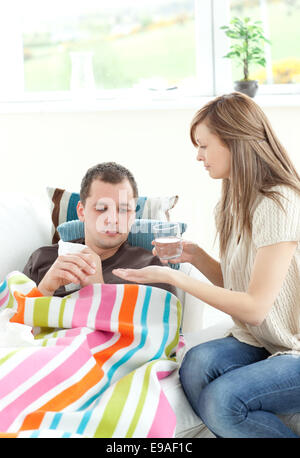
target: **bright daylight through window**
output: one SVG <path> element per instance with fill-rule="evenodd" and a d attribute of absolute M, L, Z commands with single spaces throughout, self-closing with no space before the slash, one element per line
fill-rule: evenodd
<path fill-rule="evenodd" d="M 274 84 L 283 85 L 287 84 L 292 85 L 300 84 L 300 0 L 261 0 L 257 1 L 253 0 L 232 0 L 230 3 L 230 17 L 237 16 L 241 18 L 248 17 L 255 21 L 261 21 L 266 36 L 271 42 L 271 46 L 265 45 L 265 54 L 267 65 L 263 68 L 257 65 L 251 68 L 251 79 L 257 79 L 260 84 L 269 85 Z M 240 70 L 233 66 L 233 80 L 241 78 Z"/>
<path fill-rule="evenodd" d="M 99 89 L 130 88 L 144 84 L 148 87 L 160 85 L 173 86 L 185 78 L 195 75 L 194 0 L 188 0 L 146 0 L 134 0 L 86 1 L 82 2 L 60 1 L 58 9 L 54 8 L 55 1 L 50 2 L 52 13 L 40 5 L 45 2 L 38 1 L 40 11 L 34 16 L 29 15 L 25 20 L 23 32 L 25 87 L 28 91 L 68 90 L 70 85 L 85 84 L 80 79 L 80 71 L 85 72 L 86 78 L 90 78 L 89 84 L 93 84 L 92 78 L 88 75 L 89 67 L 93 69 L 95 87 Z M 60 11 L 59 16 L 54 13 Z"/>
<path fill-rule="evenodd" d="M 25 93 L 27 100 L 30 95 L 44 94 L 64 93 L 84 90 L 101 92 L 128 89 L 143 89 L 149 91 L 166 91 L 172 95 L 181 90 L 189 91 L 190 95 L 215 95 L 220 87 L 230 92 L 233 80 L 241 78 L 240 70 L 223 57 L 229 49 L 230 41 L 219 27 L 229 24 L 230 19 L 235 16 L 262 21 L 263 30 L 272 45 L 265 44 L 266 67 L 255 66 L 251 68 L 250 76 L 271 92 L 280 92 L 279 86 L 285 87 L 284 93 L 300 93 L 300 0 L 91 0 L 25 0 L 12 0 L 6 6 L 2 6 L 0 23 L 5 45 L 0 45 L 4 70 L 1 77 L 0 99 L 21 99 Z"/>

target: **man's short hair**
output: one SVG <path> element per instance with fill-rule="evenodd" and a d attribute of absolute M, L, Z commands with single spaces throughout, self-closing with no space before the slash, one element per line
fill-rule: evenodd
<path fill-rule="evenodd" d="M 138 197 L 138 190 L 136 181 L 131 172 L 126 168 L 114 162 L 105 162 L 96 165 L 88 169 L 85 175 L 82 180 L 81 184 L 80 195 L 80 200 L 84 206 L 86 201 L 86 200 L 89 195 L 90 189 L 92 183 L 95 179 L 99 179 L 107 183 L 116 184 L 120 183 L 124 180 L 127 179 L 130 183 L 132 187 L 134 199 Z"/>

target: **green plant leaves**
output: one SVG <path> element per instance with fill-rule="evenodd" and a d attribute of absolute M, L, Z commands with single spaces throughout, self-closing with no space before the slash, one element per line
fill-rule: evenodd
<path fill-rule="evenodd" d="M 238 41 L 230 45 L 230 52 L 222 57 L 242 62 L 243 65 L 244 79 L 248 79 L 248 68 L 251 63 L 256 63 L 262 66 L 265 66 L 266 62 L 264 55 L 264 42 L 271 43 L 264 35 L 261 21 L 253 21 L 248 17 L 241 19 L 238 17 L 233 17 L 230 22 L 230 26 L 226 25 L 220 27 L 229 38 L 234 41 Z"/>

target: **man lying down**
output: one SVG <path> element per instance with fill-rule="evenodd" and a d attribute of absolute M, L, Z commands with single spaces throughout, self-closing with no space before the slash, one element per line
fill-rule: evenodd
<path fill-rule="evenodd" d="M 77 206 L 78 217 L 84 224 L 85 238 L 71 241 L 79 246 L 81 251 L 64 254 L 59 254 L 59 244 L 41 247 L 31 255 L 24 269 L 24 274 L 35 282 L 40 292 L 45 296 L 58 296 L 62 297 L 90 284 L 97 283 L 109 283 L 113 284 L 132 283 L 114 275 L 112 271 L 116 268 L 132 268 L 136 269 L 152 265 L 163 265 L 157 257 L 147 250 L 140 247 L 130 246 L 127 240 L 131 227 L 135 220 L 135 211 L 138 192 L 136 181 L 130 171 L 124 167 L 113 162 L 106 162 L 90 167 L 81 181 L 80 200 Z M 176 295 L 176 289 L 171 285 L 159 283 L 151 285 L 167 290 Z"/>
<path fill-rule="evenodd" d="M 23 273 L 35 282 L 39 291 L 29 281 L 19 282 L 19 273 L 15 272 L 3 283 L 7 299 L 14 296 L 16 308 L 3 310 L 0 319 L 0 335 L 5 327 L 5 340 L 0 347 L 2 360 L 0 378 L 1 390 L 0 437 L 170 437 L 175 435 L 176 415 L 166 399 L 160 380 L 173 372 L 179 366 L 174 357 L 179 338 L 178 328 L 181 315 L 181 307 L 170 286 L 158 283 L 154 289 L 136 285 L 127 287 L 117 283 L 130 283 L 111 274 L 115 267 L 139 267 L 162 264 L 150 251 L 128 245 L 127 240 L 130 228 L 135 219 L 137 189 L 133 177 L 125 168 L 113 163 L 104 163 L 89 169 L 83 179 L 77 211 L 79 219 L 84 222 L 85 231 L 83 239 L 73 241 L 75 245 L 84 245 L 83 251 L 59 255 L 58 244 L 40 248 L 32 254 Z M 76 285 L 72 291 L 91 285 L 83 291 L 71 294 L 70 284 Z"/>

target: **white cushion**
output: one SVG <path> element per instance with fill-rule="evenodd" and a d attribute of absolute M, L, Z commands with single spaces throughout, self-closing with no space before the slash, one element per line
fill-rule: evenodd
<path fill-rule="evenodd" d="M 203 328 L 204 318 L 204 312 L 208 309 L 206 308 L 212 309 L 209 306 L 199 299 L 192 295 L 177 288 L 177 296 L 181 302 L 183 307 L 182 329 L 184 333 L 189 333 Z M 210 283 L 206 277 L 197 269 L 193 265 L 189 263 L 182 263 L 180 266 L 180 270 L 189 276 L 202 282 Z"/>
<path fill-rule="evenodd" d="M 1 252 L 0 275 L 0 282 L 10 272 L 16 270 L 22 271 L 29 257 L 33 251 L 41 246 L 51 244 L 51 220 L 49 210 L 49 204 L 46 194 L 38 196 L 29 194 L 25 195 L 19 192 L 14 193 L 10 192 L 0 192 L 0 246 Z"/>

